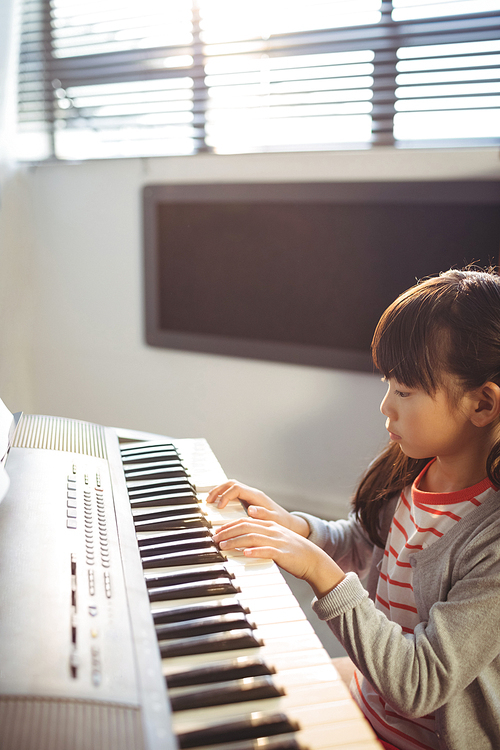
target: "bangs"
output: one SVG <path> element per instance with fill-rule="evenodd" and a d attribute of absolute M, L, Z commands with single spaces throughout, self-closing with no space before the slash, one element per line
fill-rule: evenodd
<path fill-rule="evenodd" d="M 440 324 L 437 318 L 429 314 L 429 306 L 418 292 L 419 288 L 415 287 L 399 297 L 383 314 L 376 328 L 372 343 L 372 356 L 375 365 L 386 379 L 393 378 L 399 383 L 410 388 L 421 388 L 429 394 L 433 394 L 440 385 L 440 375 L 446 368 L 445 360 L 448 348 L 445 343 L 449 340 L 447 327 Z"/>

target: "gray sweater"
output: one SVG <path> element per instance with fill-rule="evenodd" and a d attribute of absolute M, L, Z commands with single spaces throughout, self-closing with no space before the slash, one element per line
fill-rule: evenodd
<path fill-rule="evenodd" d="M 324 597 L 313 600 L 313 608 L 320 619 L 325 620 L 352 660 L 383 698 L 405 717 L 416 718 L 432 712 L 436 714 L 436 733 L 442 750 L 485 750 L 500 748 L 500 492 L 491 491 L 480 506 L 471 512 L 431 546 L 411 556 L 414 592 L 420 622 L 412 635 L 406 634 L 375 607 L 374 598 L 383 551 L 372 544 L 356 519 L 327 522 L 305 513 L 296 513 L 309 522 L 311 530 L 309 539 L 326 551 L 348 574 L 342 582 Z M 381 522 L 382 538 L 386 538 L 396 505 L 395 497 L 387 506 Z M 367 592 L 359 579 L 367 574 Z"/>

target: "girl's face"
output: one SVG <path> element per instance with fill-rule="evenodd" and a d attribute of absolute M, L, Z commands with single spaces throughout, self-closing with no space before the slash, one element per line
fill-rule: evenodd
<path fill-rule="evenodd" d="M 409 457 L 417 459 L 437 456 L 453 458 L 469 448 L 475 429 L 467 415 L 470 413 L 469 395 L 465 394 L 459 398 L 457 403 L 451 403 L 448 389 L 440 388 L 432 396 L 420 388 L 408 388 L 391 378 L 387 381 L 388 389 L 380 407 L 381 412 L 386 418 L 386 428 L 391 439 L 399 444 L 403 452 Z M 450 378 L 450 387 L 454 386 Z"/>

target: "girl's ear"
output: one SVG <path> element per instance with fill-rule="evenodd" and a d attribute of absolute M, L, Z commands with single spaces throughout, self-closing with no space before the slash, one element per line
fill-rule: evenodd
<path fill-rule="evenodd" d="M 480 388 L 473 392 L 473 397 L 474 409 L 471 416 L 471 420 L 473 424 L 479 427 L 487 426 L 497 419 L 500 415 L 500 387 L 495 383 L 488 381 Z"/>

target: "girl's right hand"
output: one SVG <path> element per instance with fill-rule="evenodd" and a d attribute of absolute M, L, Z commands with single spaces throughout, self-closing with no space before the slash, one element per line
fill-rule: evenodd
<path fill-rule="evenodd" d="M 272 521 L 256 520 L 247 518 L 229 522 L 221 526 L 212 537 L 222 551 L 241 550 L 246 557 L 269 559 L 273 560 L 284 570 L 301 579 L 307 581 L 318 598 L 323 597 L 345 578 L 344 572 L 326 552 L 307 539 L 289 529 Z"/>
<path fill-rule="evenodd" d="M 210 491 L 206 502 L 215 504 L 219 509 L 223 509 L 232 500 L 241 500 L 247 508 L 247 513 L 251 518 L 268 521 L 273 521 L 278 524 L 293 531 L 306 539 L 310 533 L 309 525 L 305 519 L 291 514 L 261 491 L 233 480 L 229 480 Z"/>

